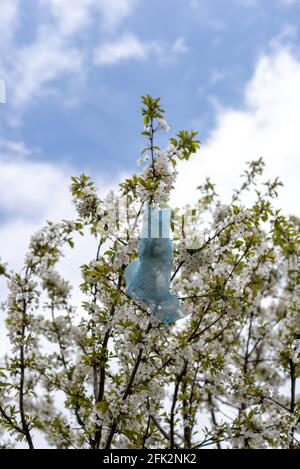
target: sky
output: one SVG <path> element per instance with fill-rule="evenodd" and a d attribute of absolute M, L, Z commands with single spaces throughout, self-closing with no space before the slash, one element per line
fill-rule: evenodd
<path fill-rule="evenodd" d="M 171 128 L 170 136 L 182 128 L 198 130 L 202 146 L 200 152 L 187 163 L 180 164 L 178 182 L 170 203 L 178 206 L 194 200 L 197 188 L 208 175 L 216 183 L 223 200 L 229 200 L 233 188 L 237 186 L 246 161 L 264 157 L 266 164 L 266 178 L 279 176 L 284 183 L 279 202 L 285 212 L 300 215 L 299 193 L 300 153 L 300 0 L 92 0 L 0 0 L 0 258 L 16 269 L 20 269 L 31 234 L 42 227 L 46 219 L 72 218 L 74 212 L 69 193 L 70 176 L 86 172 L 94 179 L 102 196 L 130 173 L 139 170 L 136 161 L 144 144 L 141 134 L 140 96 L 147 93 L 161 97 L 167 120 Z M 63 261 L 61 269 L 65 277 L 78 285 L 80 281 L 79 265 L 94 255 L 94 244 L 86 238 L 80 240 L 71 257 Z M 3 316 L 0 316 L 0 354 L 6 350 Z M 5 292 L 5 285 L 0 280 L 0 303 Z"/>
<path fill-rule="evenodd" d="M 183 128 L 198 130 L 202 148 L 189 163 L 180 165 L 178 182 L 171 203 L 178 205 L 193 201 L 196 189 L 208 175 L 217 183 L 220 194 L 226 202 L 237 183 L 247 161 L 263 156 L 266 162 L 266 178 L 280 176 L 285 185 L 280 194 L 280 203 L 286 212 L 300 214 L 298 184 L 300 144 L 299 134 L 300 84 L 299 28 L 300 0 L 154 0 L 150 2 L 135 0 L 0 0 L 0 256 L 14 268 L 20 267 L 31 234 L 42 226 L 46 219 L 58 220 L 74 215 L 69 193 L 70 176 L 86 172 L 96 181 L 100 194 L 104 194 L 126 175 L 139 170 L 136 161 L 144 144 L 141 134 L 140 96 L 147 93 L 161 97 L 172 134 Z"/>

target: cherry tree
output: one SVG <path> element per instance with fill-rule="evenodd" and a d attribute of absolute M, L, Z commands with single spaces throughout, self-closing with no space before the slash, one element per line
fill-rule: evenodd
<path fill-rule="evenodd" d="M 207 178 L 200 187 L 198 200 L 186 207 L 173 207 L 172 232 L 174 255 L 171 289 L 178 297 L 186 317 L 172 324 L 162 324 L 141 301 L 133 299 L 128 295 L 124 274 L 126 266 L 136 257 L 144 204 L 166 208 L 176 181 L 178 161 L 201 156 L 197 132 L 183 130 L 170 140 L 166 150 L 157 146 L 158 134 L 169 130 L 160 101 L 148 95 L 142 98 L 143 135 L 147 143 L 138 161 L 142 170 L 124 181 L 104 198 L 100 198 L 92 179 L 84 174 L 72 178 L 71 192 L 77 215 L 76 219 L 49 223 L 32 237 L 22 270 L 14 273 L 3 260 L 0 264 L 0 277 L 7 282 L 8 294 L 3 300 L 1 313 L 5 317 L 10 346 L 0 365 L 0 440 L 2 448 L 17 447 L 22 442 L 31 449 L 36 448 L 37 434 L 42 434 L 51 448 L 112 448 L 232 448 L 299 448 L 300 408 L 296 385 L 300 372 L 300 220 L 273 207 L 281 181 L 265 181 L 263 177 L 264 161 L 259 159 L 248 164 L 240 187 L 233 192 L 231 203 L 225 205 L 219 197 L 215 185 Z M 72 303 L 71 284 L 60 275 L 59 263 L 62 256 L 69 256 L 75 248 L 77 236 L 92 236 L 97 245 L 94 256 L 81 266 L 82 282 L 80 286 L 82 301 L 79 307 Z M 252 194 L 253 202 L 246 207 L 243 202 L 245 191 Z"/>

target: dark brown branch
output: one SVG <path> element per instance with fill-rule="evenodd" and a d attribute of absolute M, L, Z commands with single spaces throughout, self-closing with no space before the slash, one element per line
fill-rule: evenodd
<path fill-rule="evenodd" d="M 96 402 L 99 403 L 103 401 L 105 389 L 106 373 L 106 358 L 108 342 L 111 334 L 111 329 L 108 329 L 105 334 L 102 344 L 101 349 L 102 358 L 99 373 L 99 385 L 97 397 Z M 102 434 L 102 425 L 97 425 L 96 432 L 94 440 L 95 440 L 95 448 L 98 449 L 100 445 Z M 117 288 L 119 292 L 122 282 L 122 272 L 118 277 L 118 281 Z M 111 307 L 110 314 L 111 318 L 114 314 L 116 306 L 116 302 L 114 301 Z"/>
<path fill-rule="evenodd" d="M 157 418 L 152 414 L 150 416 L 154 424 L 160 432 L 164 437 L 165 438 L 169 441 L 170 441 L 170 436 L 164 429 L 160 424 Z"/>
<path fill-rule="evenodd" d="M 22 429 L 29 447 L 29 449 L 34 449 L 33 441 L 32 440 L 29 427 L 25 413 L 24 405 L 25 383 L 25 372 L 26 368 L 25 361 L 25 336 L 26 332 L 27 312 L 27 304 L 25 299 L 23 297 L 22 321 L 20 343 L 19 355 L 20 361 L 20 372 L 19 395 L 19 407 Z M 26 271 L 25 278 L 25 285 L 27 281 L 28 271 Z"/>
<path fill-rule="evenodd" d="M 191 433 L 190 412 L 190 408 L 188 399 L 185 397 L 187 389 L 187 383 L 185 379 L 182 383 L 182 391 L 183 399 L 182 404 L 183 424 L 184 446 L 186 448 L 191 448 Z"/>
<path fill-rule="evenodd" d="M 149 433 L 151 418 L 151 417 L 149 414 L 147 421 L 146 429 L 144 434 L 143 436 L 141 448 L 144 449 L 146 444 L 146 442 L 149 437 Z"/>
<path fill-rule="evenodd" d="M 292 359 L 289 360 L 290 378 L 290 413 L 294 413 L 296 405 L 296 366 Z M 295 449 L 295 440 L 294 436 L 295 430 L 295 425 L 291 430 L 291 440 L 289 445 L 289 449 Z"/>
<path fill-rule="evenodd" d="M 127 398 L 131 393 L 133 384 L 139 367 L 142 360 L 143 348 L 141 347 L 138 354 L 131 374 L 130 378 L 123 395 L 122 398 L 123 401 L 127 399 Z M 118 420 L 114 419 L 109 433 L 108 436 L 106 444 L 105 449 L 110 449 L 113 438 L 117 430 L 117 421 Z M 145 334 L 148 334 L 152 327 L 152 326 L 151 322 L 150 322 L 146 331 Z"/>
<path fill-rule="evenodd" d="M 11 428 L 15 430 L 17 432 L 24 435 L 25 436 L 24 430 L 19 426 L 14 423 L 12 419 L 6 412 L 0 404 L 0 413 L 5 421 L 9 424 Z"/>
<path fill-rule="evenodd" d="M 185 360 L 184 365 L 181 372 L 180 373 L 176 378 L 173 397 L 171 409 L 170 414 L 170 449 L 174 449 L 175 447 L 174 434 L 175 436 L 175 410 L 177 402 L 180 383 L 187 370 L 187 360 Z"/>
<path fill-rule="evenodd" d="M 208 401 L 211 417 L 214 428 L 217 429 L 218 427 L 218 425 L 215 413 L 214 404 L 212 394 L 209 390 L 208 393 Z M 217 449 L 222 449 L 221 446 L 221 442 L 218 440 L 217 439 L 215 443 L 217 447 Z"/>

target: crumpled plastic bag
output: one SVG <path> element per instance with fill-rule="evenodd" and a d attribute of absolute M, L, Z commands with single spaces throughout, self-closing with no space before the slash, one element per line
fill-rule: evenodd
<path fill-rule="evenodd" d="M 128 294 L 131 298 L 142 301 L 162 323 L 167 324 L 174 322 L 184 317 L 178 298 L 170 292 L 171 273 L 173 264 L 173 253 L 172 244 L 170 238 L 170 232 L 171 208 L 159 209 L 153 208 L 148 205 L 145 208 L 141 237 L 138 250 L 138 258 L 130 263 L 125 270 L 125 275 Z"/>

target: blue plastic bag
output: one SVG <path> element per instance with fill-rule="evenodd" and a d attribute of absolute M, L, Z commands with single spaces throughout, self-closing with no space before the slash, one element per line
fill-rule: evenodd
<path fill-rule="evenodd" d="M 128 293 L 131 298 L 142 301 L 165 325 L 176 321 L 184 316 L 178 298 L 170 292 L 171 273 L 173 264 L 173 253 L 172 244 L 170 238 L 170 228 L 171 208 L 162 209 L 152 208 L 146 204 L 144 215 L 141 237 L 138 250 L 138 258 L 129 264 L 125 271 L 125 275 Z"/>

